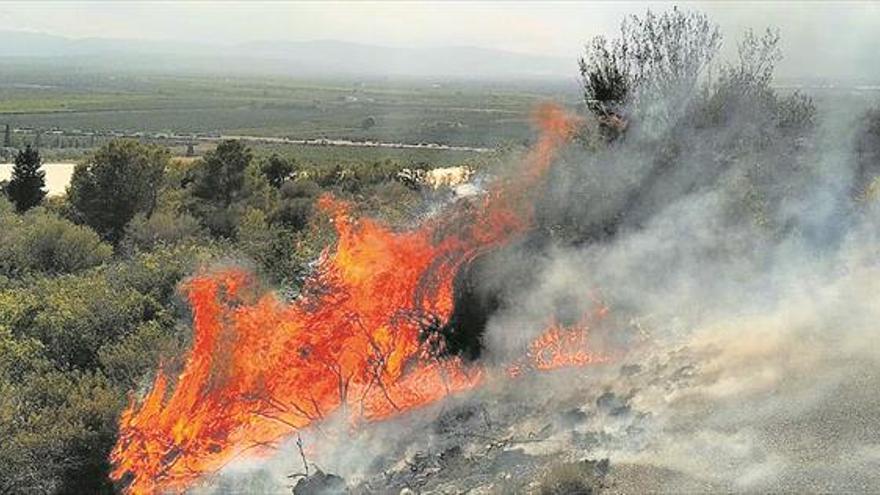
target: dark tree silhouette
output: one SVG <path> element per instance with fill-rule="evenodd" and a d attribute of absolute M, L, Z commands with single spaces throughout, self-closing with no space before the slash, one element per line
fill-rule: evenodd
<path fill-rule="evenodd" d="M 38 151 L 29 146 L 19 152 L 16 157 L 11 179 L 7 187 L 7 195 L 14 204 L 19 212 L 23 212 L 39 204 L 46 195 L 45 186 L 45 172 L 41 169 L 42 161 Z"/>
<path fill-rule="evenodd" d="M 271 185 L 276 188 L 280 188 L 283 182 L 291 175 L 294 170 L 294 162 L 279 156 L 273 153 L 262 165 L 261 170 Z"/>
<path fill-rule="evenodd" d="M 361 123 L 361 127 L 363 130 L 367 130 L 373 127 L 377 124 L 375 117 L 371 116 L 369 116 L 364 119 L 363 119 Z"/>
<path fill-rule="evenodd" d="M 244 184 L 245 171 L 252 158 L 251 152 L 241 141 L 233 140 L 228 140 L 220 143 L 216 149 L 206 154 L 197 172 L 193 186 L 193 194 L 198 198 L 222 207 L 229 207 L 240 193 Z"/>
<path fill-rule="evenodd" d="M 91 226 L 106 239 L 114 243 L 120 240 L 127 224 L 138 212 L 149 216 L 155 206 L 157 193 L 162 183 L 169 158 L 169 152 L 163 148 L 127 140 L 116 140 L 99 149 L 89 160 L 76 166 L 68 190 L 69 200 L 80 220 Z"/>
<path fill-rule="evenodd" d="M 228 140 L 220 143 L 214 151 L 208 152 L 193 171 L 190 188 L 194 201 L 191 206 L 191 213 L 201 219 L 202 223 L 217 237 L 234 237 L 236 213 L 231 207 L 244 193 L 245 172 L 252 159 L 251 150 L 240 141 Z"/>

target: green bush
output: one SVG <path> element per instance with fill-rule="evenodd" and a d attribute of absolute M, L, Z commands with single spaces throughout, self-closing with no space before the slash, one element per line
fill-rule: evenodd
<path fill-rule="evenodd" d="M 301 180 L 292 182 L 287 182 L 281 187 L 278 205 L 272 215 L 272 223 L 279 223 L 295 230 L 301 230 L 306 226 L 312 216 L 315 202 L 321 190 L 317 183 L 310 180 Z"/>
<path fill-rule="evenodd" d="M 107 375 L 114 383 L 119 384 L 128 389 L 134 389 L 143 384 L 142 380 L 155 371 L 160 364 L 160 360 L 181 355 L 183 351 L 182 339 L 178 334 L 171 332 L 157 321 L 149 321 L 141 324 L 130 334 L 123 337 L 100 348 L 98 352 L 98 359 L 101 367 Z"/>
<path fill-rule="evenodd" d="M 251 164 L 252 158 L 252 151 L 240 141 L 227 140 L 220 143 L 215 150 L 208 153 L 191 171 L 191 179 L 188 188 L 193 198 L 189 206 L 190 210 L 214 236 L 230 238 L 234 236 L 238 215 L 241 208 L 233 208 L 233 204 L 245 197 L 246 172 Z"/>
<path fill-rule="evenodd" d="M 197 219 L 188 214 L 163 211 L 159 211 L 148 217 L 142 214 L 136 215 L 126 228 L 126 232 L 121 244 L 125 250 L 131 252 L 135 250 L 151 250 L 161 245 L 166 246 L 177 244 L 186 241 L 199 241 L 205 239 L 206 233 Z"/>
<path fill-rule="evenodd" d="M 23 215 L 0 214 L 0 274 L 11 277 L 20 277 L 30 273 L 61 274 L 73 273 L 105 263 L 112 257 L 112 247 L 102 241 L 97 234 L 89 228 L 77 225 L 40 210 L 36 210 Z"/>
<path fill-rule="evenodd" d="M 218 246 L 210 242 L 200 245 L 184 243 L 148 252 L 138 252 L 129 259 L 105 266 L 101 271 L 110 284 L 121 289 L 130 288 L 155 300 L 157 304 L 170 309 L 170 305 L 177 302 L 177 290 L 178 284 L 197 270 L 200 266 L 213 262 L 220 253 Z"/>
<path fill-rule="evenodd" d="M 37 339 L 45 346 L 46 355 L 61 368 L 95 369 L 98 363 L 97 353 L 101 346 L 133 331 L 141 321 L 156 319 L 162 310 L 156 301 L 129 287 L 112 286 L 100 272 L 78 276 L 72 275 L 36 280 L 25 289 L 12 289 L 0 294 L 0 304 L 5 300 L 16 299 L 10 320 L 0 322 L 10 327 L 15 334 Z"/>
<path fill-rule="evenodd" d="M 272 185 L 269 179 L 265 176 L 257 162 L 252 162 L 245 171 L 245 177 L 242 194 L 237 206 L 256 208 L 268 213 L 273 210 L 277 204 L 279 193 L 277 188 Z"/>
<path fill-rule="evenodd" d="M 43 346 L 34 339 L 15 335 L 7 328 L 0 326 L 0 439 L 0 493 L 110 493 L 112 488 L 106 475 L 109 467 L 107 457 L 115 439 L 116 417 L 125 400 L 124 391 L 116 388 L 100 373 L 86 372 L 64 372 L 57 370 L 43 354 Z"/>
<path fill-rule="evenodd" d="M 261 171 L 271 185 L 277 189 L 291 176 L 295 169 L 295 160 L 286 158 L 274 153 L 261 163 Z"/>

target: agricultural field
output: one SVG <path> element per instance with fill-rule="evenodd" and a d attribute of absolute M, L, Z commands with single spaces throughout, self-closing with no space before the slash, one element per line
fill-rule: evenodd
<path fill-rule="evenodd" d="M 529 113 L 536 103 L 551 100 L 576 104 L 578 97 L 577 87 L 481 83 L 373 80 L 333 80 L 311 81 L 269 76 L 259 78 L 105 73 L 99 72 L 48 73 L 37 67 L 0 64 L 0 125 L 9 123 L 15 129 L 25 130 L 61 131 L 65 133 L 144 134 L 159 138 L 171 135 L 235 135 L 308 139 L 339 139 L 417 144 L 422 143 L 490 148 L 525 141 L 530 137 Z M 50 138 L 43 146 L 63 148 Z M 79 146 L 92 144 L 87 140 Z"/>

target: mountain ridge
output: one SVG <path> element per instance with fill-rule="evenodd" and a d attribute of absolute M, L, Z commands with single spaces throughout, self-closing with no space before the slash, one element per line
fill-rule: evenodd
<path fill-rule="evenodd" d="M 35 32 L 0 30 L 0 59 L 66 59 L 68 65 L 101 65 L 117 63 L 155 69 L 180 69 L 179 64 L 209 70 L 212 64 L 222 71 L 234 70 L 234 64 L 242 63 L 254 70 L 288 74 L 342 76 L 393 76 L 489 79 L 498 78 L 553 79 L 568 78 L 576 69 L 575 62 L 562 58 L 463 45 L 427 47 L 393 47 L 329 39 L 304 41 L 260 40 L 234 44 L 212 44 L 183 41 L 98 38 L 73 38 Z"/>

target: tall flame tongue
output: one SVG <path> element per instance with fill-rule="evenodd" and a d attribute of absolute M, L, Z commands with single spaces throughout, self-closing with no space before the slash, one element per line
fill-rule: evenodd
<path fill-rule="evenodd" d="M 183 370 L 171 391 L 168 376 L 160 370 L 150 391 L 139 405 L 133 404 L 121 415 L 118 441 L 112 453 L 114 480 L 126 480 L 128 493 L 180 491 L 240 455 L 265 453 L 295 431 L 343 407 L 353 420 L 377 420 L 439 399 L 448 393 L 473 387 L 481 380 L 482 371 L 452 358 L 438 358 L 420 336 L 425 326 L 445 324 L 453 308 L 453 279 L 459 268 L 482 251 L 499 246 L 531 225 L 533 213 L 526 194 L 542 179 L 560 145 L 568 140 L 577 122 L 556 106 L 544 105 L 535 112 L 542 131 L 539 140 L 525 161 L 525 170 L 515 179 L 497 182 L 477 205 L 455 207 L 450 213 L 407 232 L 396 233 L 373 219 L 353 219 L 345 203 L 323 196 L 319 206 L 332 215 L 339 237 L 334 251 L 323 253 L 316 271 L 297 300 L 287 305 L 272 295 L 254 296 L 253 282 L 245 272 L 235 269 L 199 275 L 184 287 L 194 313 L 194 343 Z M 589 362 L 589 356 L 550 359 L 542 353 L 536 369 Z M 552 327 L 536 347 L 559 341 L 571 331 Z"/>

